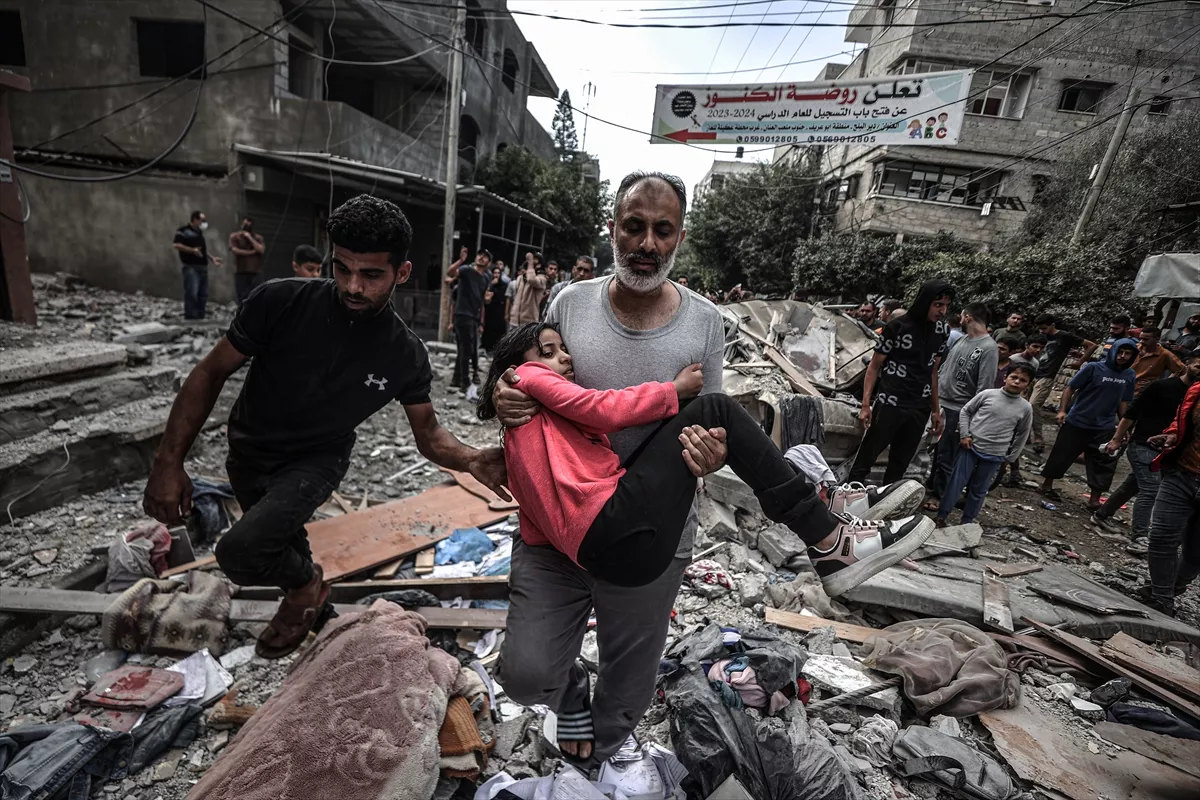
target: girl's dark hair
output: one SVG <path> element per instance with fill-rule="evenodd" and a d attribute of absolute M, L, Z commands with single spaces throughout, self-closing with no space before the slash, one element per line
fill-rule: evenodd
<path fill-rule="evenodd" d="M 519 366 L 526 361 L 525 352 L 539 344 L 540 334 L 546 330 L 558 331 L 558 326 L 543 322 L 531 322 L 519 326 L 509 332 L 496 344 L 488 376 L 480 391 L 477 415 L 482 420 L 490 420 L 496 417 L 493 395 L 497 384 L 506 370 Z"/>

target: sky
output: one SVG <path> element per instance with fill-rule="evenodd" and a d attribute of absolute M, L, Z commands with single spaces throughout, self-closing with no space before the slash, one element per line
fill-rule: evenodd
<path fill-rule="evenodd" d="M 598 117 L 642 131 L 650 131 L 656 84 L 750 84 L 814 80 L 827 61 L 849 62 L 854 44 L 844 41 L 844 28 L 776 27 L 742 27 L 695 29 L 625 29 L 515 15 L 519 27 L 535 46 L 561 90 L 570 91 L 572 105 Z M 747 22 L 844 22 L 850 6 L 845 0 L 776 0 L 769 2 L 718 0 L 508 0 L 508 9 L 623 22 L 649 21 L 650 17 L 675 17 L 686 23 L 721 22 Z M 735 147 L 695 148 L 680 144 L 651 144 L 648 133 L 633 133 L 590 119 L 584 143 L 584 118 L 574 115 L 581 146 L 600 159 L 601 176 L 615 186 L 622 176 L 636 169 L 653 169 L 680 175 L 690 191 L 710 167 L 714 159 L 733 159 Z M 556 102 L 547 98 L 529 98 L 529 111 L 550 131 Z M 762 67 L 804 60 L 810 62 L 762 72 Z M 770 149 L 745 155 L 747 159 L 770 159 Z M 661 9 L 715 5 L 724 7 L 682 11 Z M 749 68 L 753 70 L 723 75 L 707 73 Z M 595 86 L 589 108 L 585 84 Z"/>

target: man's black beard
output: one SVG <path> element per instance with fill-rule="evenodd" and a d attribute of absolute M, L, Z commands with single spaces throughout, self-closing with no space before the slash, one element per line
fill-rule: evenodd
<path fill-rule="evenodd" d="M 355 320 L 364 320 L 372 318 L 381 313 L 387 306 L 390 301 L 390 297 L 377 307 L 373 306 L 368 306 L 364 308 L 353 308 L 345 303 L 348 296 L 339 289 L 338 294 L 339 300 L 348 316 Z M 366 297 L 360 299 L 366 300 Z"/>

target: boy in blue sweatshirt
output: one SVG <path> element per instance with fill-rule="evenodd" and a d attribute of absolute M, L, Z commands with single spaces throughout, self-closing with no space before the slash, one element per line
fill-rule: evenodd
<path fill-rule="evenodd" d="M 1131 366 L 1138 353 L 1138 343 L 1129 337 L 1115 340 L 1103 361 L 1089 362 L 1072 378 L 1062 393 L 1057 419 L 1061 427 L 1054 445 L 1041 474 L 1044 480 L 1040 491 L 1042 495 L 1056 502 L 1062 499 L 1053 486 L 1054 480 L 1063 477 L 1067 469 L 1082 453 L 1085 459 L 1087 481 L 1090 491 L 1088 507 L 1093 512 L 1101 506 L 1100 495 L 1110 487 L 1118 458 L 1108 454 L 1104 447 L 1114 434 L 1119 417 L 1124 415 L 1128 403 L 1133 400 L 1136 376 Z"/>
<path fill-rule="evenodd" d="M 1034 378 L 1034 369 L 1027 364 L 1014 364 L 1005 377 L 1003 388 L 985 390 L 977 394 L 962 407 L 959 416 L 958 434 L 960 438 L 960 448 L 941 500 L 936 521 L 937 527 L 944 527 L 948 517 L 965 487 L 967 496 L 962 516 L 962 524 L 972 523 L 979 513 L 995 473 L 1005 461 L 1016 463 L 1031 431 L 1033 412 L 1030 403 L 1022 396 Z"/>

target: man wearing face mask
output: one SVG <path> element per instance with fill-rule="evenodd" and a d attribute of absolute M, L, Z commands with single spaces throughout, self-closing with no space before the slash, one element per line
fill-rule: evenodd
<path fill-rule="evenodd" d="M 239 230 L 229 234 L 229 250 L 234 254 L 236 299 L 239 307 L 250 293 L 261 281 L 261 272 L 265 251 L 265 241 L 262 235 L 254 232 L 253 221 L 250 217 L 243 217 Z"/>
<path fill-rule="evenodd" d="M 192 212 L 189 223 L 175 231 L 173 248 L 178 252 L 182 268 L 185 319 L 203 319 L 206 315 L 206 307 L 208 291 L 208 262 L 220 267 L 223 263 L 222 259 L 209 255 L 203 233 L 208 226 L 205 214 L 201 211 L 197 210 Z"/>

